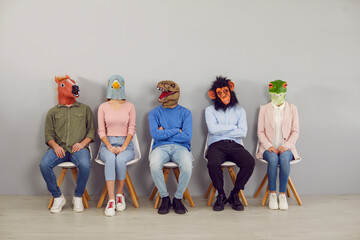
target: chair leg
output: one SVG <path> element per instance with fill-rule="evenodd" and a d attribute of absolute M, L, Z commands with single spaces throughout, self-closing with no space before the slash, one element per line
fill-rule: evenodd
<path fill-rule="evenodd" d="M 204 197 L 204 198 L 208 198 L 209 195 L 213 187 L 213 185 L 212 180 L 207 191 Z"/>
<path fill-rule="evenodd" d="M 291 189 L 298 204 L 298 205 L 302 205 L 301 199 L 300 198 L 296 190 L 290 177 L 289 176 L 288 182 Z"/>
<path fill-rule="evenodd" d="M 86 195 L 85 193 L 86 189 L 85 187 L 84 194 L 82 196 L 83 204 L 85 209 L 88 209 L 89 207 L 88 201 L 87 200 Z M 77 168 L 72 168 L 71 170 L 75 181 L 77 184 L 77 178 L 78 172 Z"/>
<path fill-rule="evenodd" d="M 138 197 L 135 189 L 130 177 L 129 178 L 129 182 L 131 186 L 131 188 L 132 188 L 137 200 L 138 200 Z M 128 175 L 128 172 L 127 173 Z"/>
<path fill-rule="evenodd" d="M 233 168 L 234 167 L 228 167 L 228 170 L 234 186 L 235 186 L 236 176 L 235 172 Z M 239 195 L 240 199 L 241 198 L 244 205 L 245 206 L 249 205 L 248 204 L 246 199 L 244 195 L 242 190 L 240 190 Z"/>
<path fill-rule="evenodd" d="M 66 168 L 62 168 L 60 175 L 57 182 L 58 187 L 60 188 L 64 179 L 67 169 Z M 48 208 L 49 210 L 52 206 L 54 199 L 52 196 L 48 206 Z"/>
<path fill-rule="evenodd" d="M 206 204 L 210 207 L 212 204 L 216 191 L 217 190 L 213 187 L 212 186 L 212 190 L 209 197 L 208 204 Z"/>
<path fill-rule="evenodd" d="M 170 169 L 166 168 L 163 169 L 164 179 L 165 184 L 167 181 L 168 176 L 170 171 Z M 156 210 L 159 206 L 160 201 L 160 197 L 159 193 L 158 193 L 154 206 L 154 207 Z"/>
<path fill-rule="evenodd" d="M 187 187 L 184 193 L 184 198 L 188 200 L 191 207 L 195 207 L 195 205 L 188 190 L 188 189 Z M 178 181 L 180 173 L 179 168 L 174 168 L 176 169 L 173 169 L 175 176 L 177 180 Z"/>
<path fill-rule="evenodd" d="M 264 186 L 268 179 L 267 177 L 267 173 L 265 173 L 265 175 L 260 185 L 259 186 L 259 187 L 254 195 L 254 198 L 257 198 L 259 194 Z"/>
<path fill-rule="evenodd" d="M 265 205 L 267 201 L 270 190 L 269 192 L 269 183 L 267 183 L 266 191 L 265 192 L 262 203 L 262 204 L 260 205 L 265 206 Z"/>
<path fill-rule="evenodd" d="M 131 182 L 130 177 L 128 173 L 129 172 L 126 172 L 126 176 L 125 181 L 129 192 L 133 202 L 135 208 L 139 208 L 139 205 L 137 200 L 136 195 L 132 186 L 130 182 Z"/>
<path fill-rule="evenodd" d="M 97 206 L 97 208 L 101 208 L 102 205 L 105 199 L 108 192 L 107 190 L 106 183 L 102 192 L 99 200 Z"/>
<path fill-rule="evenodd" d="M 151 202 L 153 200 L 157 192 L 157 190 L 156 186 L 155 186 L 149 199 Z"/>
<path fill-rule="evenodd" d="M 289 187 L 289 182 L 287 185 L 287 189 L 286 193 L 289 199 L 291 196 L 291 195 Z"/>

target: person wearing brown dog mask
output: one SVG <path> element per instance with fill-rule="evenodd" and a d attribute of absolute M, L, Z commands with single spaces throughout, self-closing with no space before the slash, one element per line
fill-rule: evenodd
<path fill-rule="evenodd" d="M 150 111 L 148 118 L 151 136 L 154 140 L 151 153 L 149 157 L 151 174 L 154 182 L 159 192 L 162 201 L 158 211 L 159 214 L 167 214 L 172 206 L 177 214 L 184 214 L 187 210 L 182 202 L 183 195 L 191 178 L 192 168 L 191 142 L 192 134 L 192 116 L 191 111 L 177 104 L 180 93 L 180 89 L 177 83 L 170 81 L 162 81 L 157 84 L 157 88 L 162 92 L 158 100 L 162 105 Z M 163 173 L 163 164 L 171 161 L 179 165 L 180 172 L 179 181 L 172 205 L 165 183 Z"/>

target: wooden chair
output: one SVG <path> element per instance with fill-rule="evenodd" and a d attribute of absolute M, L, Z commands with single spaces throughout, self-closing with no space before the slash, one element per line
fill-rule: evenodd
<path fill-rule="evenodd" d="M 236 178 L 236 174 L 234 169 L 232 168 L 237 165 L 236 164 L 230 161 L 227 161 L 222 164 L 222 166 L 221 164 L 223 171 L 226 167 L 228 171 L 230 176 L 233 183 L 234 186 L 235 184 Z M 210 185 L 204 197 L 207 198 L 209 197 L 207 206 L 211 206 L 215 195 L 216 190 L 213 186 L 213 182 L 211 181 Z M 240 190 L 239 195 L 239 196 L 241 199 L 244 206 L 247 206 L 248 204 L 244 194 L 242 190 Z M 208 135 L 207 137 L 204 149 L 203 158 L 204 158 L 207 163 L 208 161 L 208 159 L 206 157 L 208 146 Z M 243 146 L 243 141 L 242 144 Z"/>
<path fill-rule="evenodd" d="M 73 177 L 75 181 L 75 183 L 77 182 L 78 170 L 75 164 L 71 162 L 64 162 L 60 164 L 55 167 L 60 167 L 62 168 L 58 179 L 57 184 L 59 187 L 60 188 L 62 184 L 67 171 L 68 170 L 70 169 L 73 175 Z M 90 200 L 90 197 L 85 187 L 84 193 L 82 197 L 84 208 L 88 209 L 89 207 L 88 201 Z M 50 209 L 52 207 L 54 199 L 54 197 L 51 197 L 51 199 L 48 205 L 48 209 Z M 90 162 L 92 157 L 92 152 L 90 147 L 89 146 L 90 156 Z"/>
<path fill-rule="evenodd" d="M 129 174 L 128 175 L 128 171 L 126 171 L 126 175 L 125 182 L 133 202 L 133 204 L 135 208 L 139 208 L 138 200 L 138 196 L 137 195 L 134 187 Z M 137 162 L 141 159 L 141 154 L 138 139 L 136 133 L 135 133 L 132 139 L 132 141 L 134 145 L 134 151 L 135 155 L 134 159 L 126 163 L 127 167 Z M 106 185 L 105 185 L 101 194 L 99 201 L 98 200 L 97 208 L 101 208 L 102 205 L 107 195 L 108 191 Z M 101 165 L 105 165 L 105 164 L 99 157 L 99 152 L 95 161 L 96 162 Z"/>
<path fill-rule="evenodd" d="M 180 172 L 180 171 L 177 164 L 173 162 L 168 162 L 163 165 L 163 168 L 164 180 L 166 184 L 171 168 L 172 169 L 176 178 L 176 179 L 178 183 Z M 186 199 L 188 200 L 191 207 L 195 207 L 195 205 L 188 190 L 188 188 L 187 187 L 184 193 L 184 199 Z M 160 201 L 160 197 L 159 193 L 158 193 L 154 206 L 155 210 L 156 209 L 159 207 Z M 152 201 L 154 198 L 157 192 L 158 191 L 156 186 L 155 186 L 149 199 L 150 200 Z M 152 139 L 150 148 L 149 153 L 149 157 L 151 152 L 154 140 Z"/>
<path fill-rule="evenodd" d="M 302 205 L 301 199 L 300 198 L 298 194 L 290 177 L 290 175 L 288 181 L 287 186 L 287 190 L 286 192 L 288 197 L 291 197 L 290 189 L 291 189 L 298 204 L 298 205 Z M 254 198 L 257 198 L 262 189 L 267 181 L 268 181 L 267 172 L 266 172 L 264 177 L 257 190 L 255 194 L 254 193 Z M 269 183 L 267 183 L 267 185 L 264 196 L 262 202 L 261 206 L 265 206 L 266 203 L 268 198 L 269 192 Z M 301 161 L 301 157 L 300 159 L 297 159 L 290 161 L 290 165 L 296 164 L 297 163 Z M 261 158 L 258 159 L 258 160 L 263 163 L 267 164 L 269 163 L 265 160 Z M 258 152 L 259 144 L 259 142 L 258 141 L 256 149 L 255 154 Z"/>

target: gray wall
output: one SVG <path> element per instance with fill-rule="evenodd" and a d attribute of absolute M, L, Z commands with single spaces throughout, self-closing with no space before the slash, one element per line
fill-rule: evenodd
<path fill-rule="evenodd" d="M 249 1 L 168 1 L 164 0 L 144 1 L 10 1 L 0 1 L 0 22 L 1 140 L 0 194 L 48 194 L 38 166 L 41 159 L 46 150 L 43 128 L 47 111 L 57 103 L 54 75 L 68 73 L 80 86 L 80 101 L 89 105 L 96 116 L 98 106 L 104 101 L 106 80 L 113 74 L 121 74 L 126 80 L 128 101 L 134 102 L 137 112 L 137 130 L 143 157 L 139 163 L 128 168 L 138 195 L 150 195 L 153 185 L 148 166 L 147 154 L 150 142 L 147 113 L 158 104 L 156 100 L 159 94 L 155 87 L 158 81 L 168 79 L 177 81 L 181 88 L 180 104 L 190 109 L 193 114 L 193 130 L 192 151 L 195 159 L 193 173 L 189 189 L 192 195 L 204 195 L 210 181 L 202 154 L 207 130 L 204 121 L 204 108 L 210 104 L 207 93 L 214 76 L 221 74 L 230 78 L 235 82 L 235 90 L 241 105 L 246 109 L 249 130 L 245 142 L 246 148 L 254 154 L 257 139 L 256 132 L 259 106 L 268 102 L 267 83 L 278 78 L 289 82 L 287 101 L 298 105 L 301 131 L 297 146 L 303 161 L 292 167 L 291 175 L 299 194 L 360 194 L 360 162 L 358 149 L 360 129 L 359 99 L 356 95 L 360 88 L 360 1 L 312 1 L 263 0 Z M 87 188 L 90 194 L 99 195 L 104 185 L 103 167 L 93 163 Z M 247 184 L 246 195 L 253 195 L 266 170 L 263 164 L 257 163 L 253 175 Z M 75 186 L 70 173 L 65 179 L 64 194 L 71 194 Z M 98 138 L 92 146 L 96 154 L 99 143 Z M 170 180 L 169 190 L 174 193 L 174 181 Z M 227 191 L 231 184 L 226 173 Z"/>

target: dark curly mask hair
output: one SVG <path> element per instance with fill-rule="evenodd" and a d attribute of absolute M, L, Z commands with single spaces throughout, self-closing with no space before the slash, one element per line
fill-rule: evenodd
<path fill-rule="evenodd" d="M 230 90 L 229 81 L 231 81 L 231 80 L 225 77 L 221 76 L 217 76 L 215 81 L 214 81 L 210 90 L 213 90 L 215 93 L 215 99 L 212 99 L 215 109 L 217 110 L 221 109 L 225 111 L 227 108 L 236 105 L 238 102 L 235 92 Z M 230 92 L 231 92 L 230 97 L 230 103 L 226 105 L 225 105 L 217 95 L 216 93 L 216 89 L 219 88 L 225 87 L 226 86 L 228 87 Z"/>

